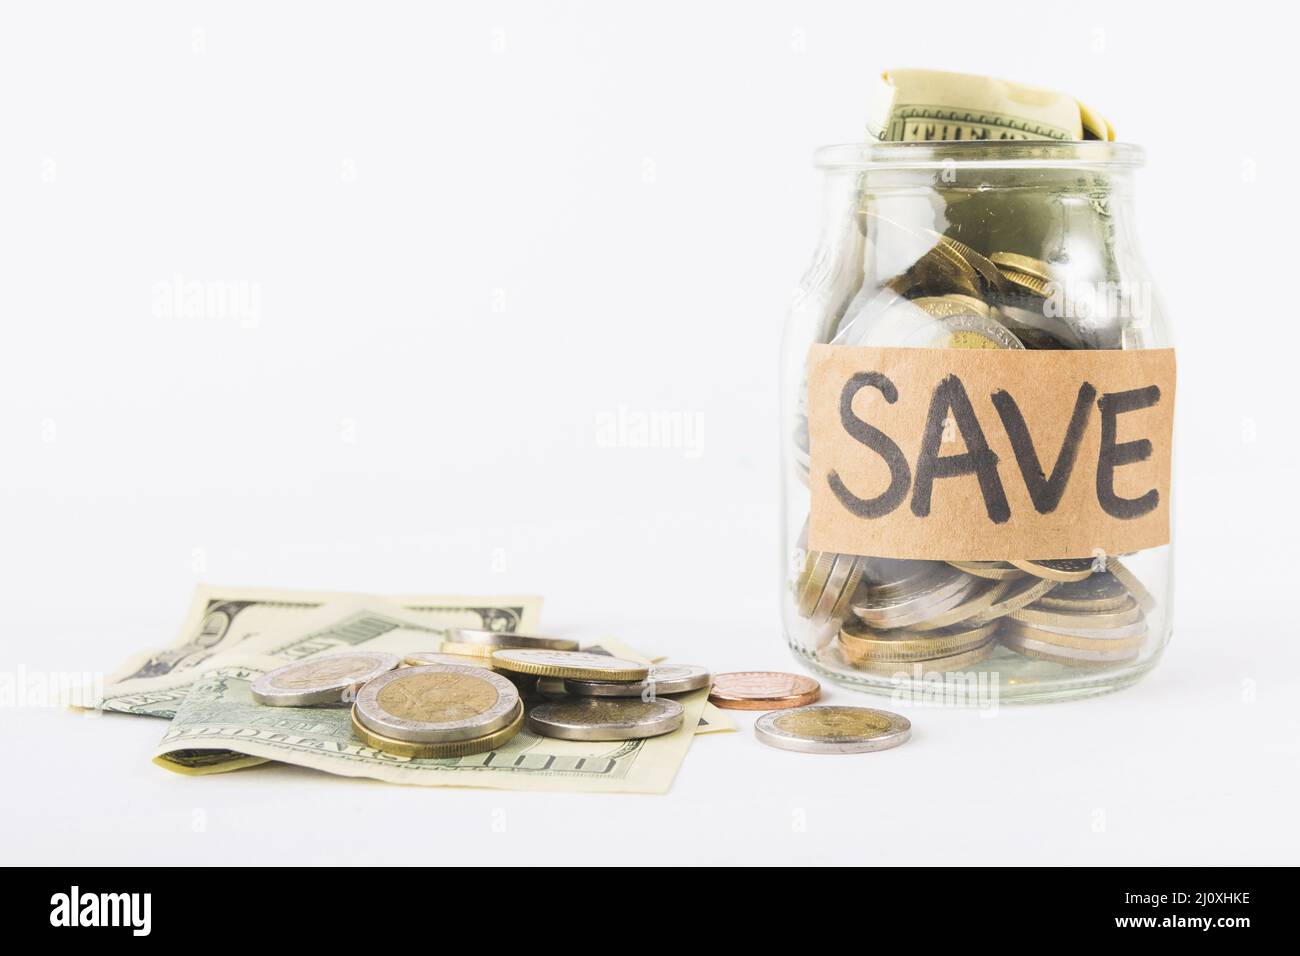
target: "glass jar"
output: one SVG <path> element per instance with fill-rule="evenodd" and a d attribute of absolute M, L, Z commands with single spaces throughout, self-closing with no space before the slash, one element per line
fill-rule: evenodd
<path fill-rule="evenodd" d="M 895 519 L 927 528 L 920 558 L 910 531 L 874 531 L 871 519 L 819 503 L 838 474 L 822 460 L 836 442 L 865 458 L 880 453 L 867 425 L 873 414 L 892 411 L 883 385 L 867 396 L 821 394 L 810 363 L 830 346 L 886 351 L 834 353 L 883 360 L 906 378 L 921 348 L 980 349 L 957 357 L 978 375 L 994 359 L 1019 382 L 1016 398 L 1033 406 L 1037 381 L 1057 375 L 1055 363 L 1140 362 L 1168 355 L 1170 376 L 1162 396 L 1172 430 L 1172 340 L 1137 244 L 1132 212 L 1132 180 L 1143 159 L 1139 147 L 1114 142 L 1003 142 L 889 143 L 825 147 L 815 155 L 824 183 L 824 230 L 787 322 L 782 363 L 784 630 L 794 654 L 824 676 L 859 689 L 962 703 L 1061 699 L 1109 691 L 1133 682 L 1154 665 L 1170 636 L 1172 584 L 1167 485 L 1160 500 L 1165 530 L 1152 546 L 1111 549 L 1101 529 L 1094 547 L 1052 551 L 1095 512 L 1129 542 L 1128 526 L 1097 511 L 1102 465 L 1083 460 L 1098 448 L 1114 450 L 1130 419 L 1106 417 L 1108 396 L 1079 395 L 1081 458 L 1062 480 L 1081 513 L 1052 512 L 1053 464 L 1066 459 L 1069 423 L 1026 414 L 1043 468 L 1002 451 L 992 470 L 1013 501 L 1010 522 L 994 514 L 920 524 L 929 502 L 916 502 L 922 464 L 897 454 L 902 495 L 890 484 Z M 1026 513 L 1041 524 L 1022 558 L 1007 544 L 995 559 L 980 551 L 986 541 L 1016 526 Z M 926 481 L 942 487 L 952 509 L 988 490 L 980 477 L 948 478 L 931 466 Z M 971 404 L 991 443 L 1015 417 L 972 390 Z M 929 412 L 954 454 L 974 447 L 965 429 L 953 436 L 953 412 Z M 1107 470 L 1114 488 L 1115 465 L 1151 458 L 1153 447 L 1133 440 Z M 859 446 L 829 433 L 838 412 L 856 421 Z M 1168 461 L 1170 437 L 1157 426 L 1153 456 Z M 809 536 L 845 541 L 849 523 L 861 544 L 827 546 Z M 840 500 L 861 501 L 839 485 Z M 1032 486 L 1035 512 L 1023 505 Z"/>

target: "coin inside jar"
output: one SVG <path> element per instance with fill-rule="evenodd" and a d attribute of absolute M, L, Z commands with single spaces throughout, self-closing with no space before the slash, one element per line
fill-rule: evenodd
<path fill-rule="evenodd" d="M 604 741 L 642 739 L 674 732 L 683 725 L 685 708 L 676 701 L 658 698 L 650 700 L 589 698 L 552 701 L 536 705 L 527 714 L 528 729 L 539 736 L 571 740 Z"/>
<path fill-rule="evenodd" d="M 628 681 L 644 680 L 649 672 L 649 665 L 594 653 L 532 649 L 503 649 L 495 652 L 492 659 L 498 669 L 541 677 L 558 677 L 580 679 Z"/>
<path fill-rule="evenodd" d="M 693 665 L 658 665 L 650 668 L 648 677 L 641 681 L 607 681 L 570 679 L 564 680 L 564 690 L 573 695 L 587 697 L 651 697 L 684 693 L 709 686 L 712 674 L 705 668 Z"/>
<path fill-rule="evenodd" d="M 387 673 L 367 683 L 357 695 L 354 712 L 359 722 L 377 734 L 411 742 L 452 742 L 485 736 L 510 724 L 522 706 L 516 687 L 503 677 L 483 668 L 470 665 L 433 665 L 405 668 Z"/>
<path fill-rule="evenodd" d="M 807 676 L 780 672 L 748 671 L 718 674 L 714 677 L 709 696 L 709 701 L 719 708 L 747 710 L 771 710 L 797 707 L 816 702 L 822 689 L 817 681 Z"/>
<path fill-rule="evenodd" d="M 370 680 L 399 666 L 400 658 L 393 654 L 374 652 L 346 652 L 308 658 L 273 670 L 254 680 L 250 685 L 250 694 L 257 703 L 273 706 L 307 706 L 321 704 L 340 704 L 350 699 L 358 688 Z"/>
<path fill-rule="evenodd" d="M 805 707 L 765 714 L 755 722 L 755 733 L 759 740 L 776 748 L 809 753 L 862 753 L 879 751 L 898 746 L 910 739 L 911 725 L 908 719 L 893 713 L 872 708 L 822 705 Z"/>

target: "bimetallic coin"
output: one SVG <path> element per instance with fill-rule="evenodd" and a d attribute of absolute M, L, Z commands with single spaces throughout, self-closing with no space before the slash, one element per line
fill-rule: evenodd
<path fill-rule="evenodd" d="M 906 347 L 950 348 L 963 349 L 1024 349 L 1024 344 L 1007 328 L 989 315 L 967 311 L 936 318 L 930 323 L 909 333 L 899 345 Z M 914 304 L 920 304 L 923 300 L 913 300 Z"/>
<path fill-rule="evenodd" d="M 1029 605 L 1050 593 L 1059 585 L 1054 581 L 1027 576 L 1018 580 L 1004 582 L 1000 585 L 1001 590 L 988 607 L 972 616 L 965 623 L 969 625 L 976 625 L 990 622 L 1009 615 Z"/>
<path fill-rule="evenodd" d="M 805 571 L 796 583 L 797 589 L 797 604 L 800 615 L 806 617 L 811 615 L 820 598 L 835 562 L 837 555 L 830 552 L 809 551 L 806 558 Z"/>
<path fill-rule="evenodd" d="M 971 575 L 995 581 L 1015 580 L 1025 577 L 1024 573 L 1017 568 L 1004 562 L 988 561 L 958 561 L 954 560 L 947 563 Z"/>
<path fill-rule="evenodd" d="M 902 744 L 910 738 L 911 722 L 900 715 L 872 708 L 824 705 L 803 707 L 764 714 L 755 722 L 755 734 L 762 742 L 781 749 L 810 753 L 866 753 L 888 749 Z"/>
<path fill-rule="evenodd" d="M 494 653 L 493 660 L 496 668 L 535 676 L 614 681 L 642 681 L 649 675 L 649 665 L 593 653 L 528 649 L 503 649 Z"/>
<path fill-rule="evenodd" d="M 832 615 L 835 608 L 841 605 L 843 596 L 849 577 L 858 566 L 858 557 L 851 555 L 837 555 L 820 597 L 810 617 L 813 624 L 819 627 L 832 620 Z"/>
<path fill-rule="evenodd" d="M 1050 281 L 1053 277 L 1051 264 L 1029 256 L 1007 252 L 998 252 L 992 254 L 987 258 L 1004 273 L 1010 271 L 1036 278 L 1044 282 Z"/>
<path fill-rule="evenodd" d="M 967 621 L 988 610 L 1015 582 L 1007 582 L 979 581 L 966 591 L 962 600 L 951 608 L 912 625 L 913 630 L 926 631 L 933 631 L 963 624 Z"/>
<path fill-rule="evenodd" d="M 255 679 L 250 685 L 250 694 L 255 701 L 272 706 L 306 706 L 320 704 L 338 704 L 350 700 L 357 690 L 366 682 L 399 666 L 400 658 L 394 654 L 354 651 L 311 657 L 273 670 Z"/>
<path fill-rule="evenodd" d="M 914 589 L 899 595 L 882 599 L 869 599 L 852 604 L 852 611 L 865 623 L 878 628 L 895 628 L 908 626 L 942 613 L 959 604 L 975 586 L 975 580 L 958 570 L 939 565 L 939 570 L 935 571 Z"/>
<path fill-rule="evenodd" d="M 1083 613 L 1112 610 L 1125 606 L 1133 601 L 1126 587 L 1110 572 L 1096 572 L 1083 581 L 1060 584 L 1048 594 L 1036 601 L 1033 607 L 1044 609 L 1072 611 Z"/>
<path fill-rule="evenodd" d="M 818 681 L 806 676 L 779 672 L 749 671 L 718 674 L 714 677 L 709 697 L 711 703 L 723 709 L 762 710 L 786 709 L 813 703 L 819 698 L 821 690 Z"/>
<path fill-rule="evenodd" d="M 441 664 L 459 666 L 473 665 L 491 669 L 490 659 L 480 660 L 463 655 L 459 655 L 434 651 L 409 652 L 402 660 L 403 666 L 427 666 Z"/>
<path fill-rule="evenodd" d="M 485 645 L 448 641 L 444 641 L 440 646 L 441 652 L 445 654 L 465 658 L 467 662 L 471 660 L 481 662 L 486 666 L 490 665 L 496 651 L 500 649 L 489 645 Z"/>
<path fill-rule="evenodd" d="M 498 749 L 506 744 L 517 735 L 524 725 L 524 710 L 522 704 L 517 707 L 511 722 L 502 728 L 482 737 L 466 740 L 434 743 L 405 741 L 376 733 L 359 721 L 354 707 L 351 716 L 353 733 L 369 747 L 393 756 L 415 759 L 446 759 L 466 756 Z"/>
<path fill-rule="evenodd" d="M 1129 603 L 1113 610 L 1083 613 L 1026 607 L 1011 614 L 1010 618 L 1025 624 L 1070 630 L 1079 628 L 1097 630 L 1122 627 L 1143 621 L 1145 616 L 1136 603 L 1130 599 Z"/>
<path fill-rule="evenodd" d="M 1125 649 L 1112 652 L 1070 648 L 1021 636 L 1012 629 L 1000 636 L 999 640 L 1003 645 L 1024 655 L 1042 660 L 1074 666 L 1103 666 L 1126 663 L 1136 660 L 1138 656 L 1138 650 Z"/>
<path fill-rule="evenodd" d="M 1134 599 L 1143 610 L 1150 613 L 1157 607 L 1157 601 L 1132 571 L 1117 558 L 1109 556 L 1106 560 L 1106 570 L 1125 586 Z"/>
<path fill-rule="evenodd" d="M 1094 560 L 1090 558 L 1080 558 L 1076 559 L 1028 560 L 1015 559 L 1008 562 L 1021 570 L 1038 577 L 1058 582 L 1077 582 L 1087 579 L 1094 571 Z"/>
<path fill-rule="evenodd" d="M 1013 621 L 1006 624 L 1002 634 L 1050 645 L 1058 648 L 1105 652 L 1113 654 L 1141 647 L 1147 641 L 1148 633 L 1145 625 L 1132 629 L 1127 628 L 1110 631 L 1095 632 L 1098 636 L 1089 636 L 1081 631 L 1068 633 L 1025 625 Z"/>
<path fill-rule="evenodd" d="M 905 628 L 889 631 L 880 631 L 858 626 L 847 625 L 839 632 L 839 641 L 844 657 L 855 661 L 906 662 L 938 658 L 974 650 L 993 639 L 998 623 L 992 622 L 979 627 L 928 632 Z"/>
<path fill-rule="evenodd" d="M 478 666 L 439 665 L 402 668 L 385 674 L 367 683 L 357 695 L 354 712 L 358 720 L 372 731 L 385 737 L 416 743 L 444 743 L 483 737 L 509 725 L 521 699 L 514 685 L 502 676 Z"/>
<path fill-rule="evenodd" d="M 502 631 L 452 628 L 448 630 L 446 637 L 447 641 L 463 644 L 485 646 L 493 649 L 508 648 L 533 648 L 568 651 L 577 651 L 580 645 L 574 640 Z"/>
<path fill-rule="evenodd" d="M 673 732 L 683 725 L 684 707 L 676 701 L 655 698 L 651 700 L 586 698 L 575 700 L 553 701 L 536 705 L 527 714 L 528 729 L 539 736 L 572 740 L 607 741 L 643 739 Z"/>
<path fill-rule="evenodd" d="M 963 670 L 981 662 L 991 655 L 998 645 L 998 640 L 991 638 L 979 646 L 967 651 L 946 656 L 906 661 L 894 661 L 855 659 L 851 661 L 854 668 L 885 676 L 891 676 L 903 672 L 915 677 L 923 676 L 928 673 L 937 673 Z"/>
<path fill-rule="evenodd" d="M 709 686 L 712 674 L 705 668 L 693 665 L 657 665 L 650 668 L 648 677 L 644 681 L 630 682 L 616 682 L 568 679 L 563 682 L 564 690 L 573 695 L 585 697 L 652 697 L 684 693 Z"/>

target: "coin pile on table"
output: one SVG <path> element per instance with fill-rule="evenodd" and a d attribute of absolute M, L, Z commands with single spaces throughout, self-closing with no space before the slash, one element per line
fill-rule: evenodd
<path fill-rule="evenodd" d="M 706 688 L 712 679 L 706 668 L 687 665 L 654 666 L 601 654 L 578 652 L 576 641 L 507 632 L 456 630 L 436 650 L 408 653 L 403 659 L 391 654 L 345 653 L 321 656 L 271 671 L 252 684 L 253 699 L 276 707 L 352 703 L 351 721 L 354 734 L 368 746 L 398 756 L 413 758 L 452 758 L 493 750 L 510 741 L 524 726 L 539 736 L 583 741 L 644 739 L 674 732 L 684 724 L 685 708 L 671 696 Z"/>

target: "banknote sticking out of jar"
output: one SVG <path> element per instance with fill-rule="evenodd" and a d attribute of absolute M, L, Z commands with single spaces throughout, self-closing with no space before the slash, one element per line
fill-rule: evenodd
<path fill-rule="evenodd" d="M 1171 634 L 1171 467 L 1175 366 L 1170 331 L 1140 252 L 1133 214 L 1134 178 L 1144 159 L 1138 146 L 1115 142 L 1110 124 L 1071 98 L 981 78 L 893 70 L 884 76 L 867 143 L 823 148 L 815 156 L 823 182 L 824 220 L 819 248 L 786 325 L 782 364 L 785 592 L 784 629 L 794 653 L 822 675 L 857 688 L 948 703 L 1048 700 L 1096 694 L 1131 684 L 1154 666 Z"/>

